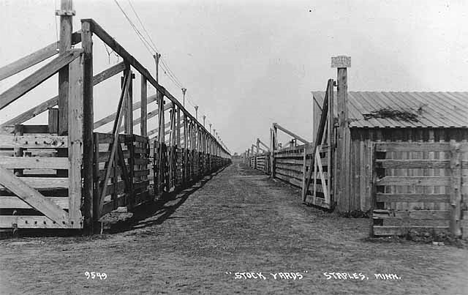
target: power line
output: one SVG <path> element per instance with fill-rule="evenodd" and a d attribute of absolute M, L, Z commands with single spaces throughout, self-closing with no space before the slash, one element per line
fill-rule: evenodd
<path fill-rule="evenodd" d="M 114 1 L 117 5 L 121 11 L 124 15 L 127 20 L 132 27 L 139 38 L 142 42 L 145 47 L 152 56 L 153 54 L 153 52 L 151 50 L 151 44 L 149 44 L 149 43 L 139 31 L 131 20 L 128 16 L 124 10 L 117 1 L 118 0 L 114 0 Z M 154 52 L 154 49 L 153 50 Z"/>
<path fill-rule="evenodd" d="M 159 51 L 157 47 L 152 39 L 150 35 L 147 31 L 140 18 L 138 14 L 134 8 L 132 4 L 131 0 L 127 0 L 129 3 L 132 9 L 140 24 L 147 36 L 150 40 L 152 45 L 153 45 L 153 49 L 155 49 L 155 51 L 159 52 Z"/>

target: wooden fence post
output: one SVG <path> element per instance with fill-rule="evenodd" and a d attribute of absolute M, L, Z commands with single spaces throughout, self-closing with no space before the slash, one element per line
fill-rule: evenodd
<path fill-rule="evenodd" d="M 61 10 L 55 13 L 60 16 L 60 31 L 59 54 L 64 54 L 67 50 L 71 49 L 73 26 L 73 18 L 74 12 L 72 9 L 72 0 L 61 0 Z M 69 67 L 68 65 L 59 70 L 59 90 L 58 88 L 59 96 L 58 102 L 59 110 L 59 135 L 65 135 L 68 131 L 68 122 L 69 124 L 68 116 L 69 112 L 68 110 L 69 88 Z"/>
<path fill-rule="evenodd" d="M 450 226 L 450 231 L 454 236 L 459 237 L 461 236 L 461 171 L 461 163 L 460 161 L 461 157 L 460 144 L 454 141 L 456 140 L 451 140 L 450 143 L 451 158 L 450 163 L 451 178 L 450 197 L 450 209 L 451 213 Z"/>
<path fill-rule="evenodd" d="M 348 170 L 350 163 L 350 133 L 348 121 L 348 95 L 347 72 L 347 68 L 351 66 L 351 57 L 339 56 L 337 57 L 332 57 L 332 67 L 337 69 L 337 97 L 338 117 L 339 127 L 337 131 L 338 135 L 337 150 L 336 156 L 337 156 L 337 187 L 336 198 L 338 210 L 342 212 L 346 212 L 349 211 L 349 200 L 348 196 L 350 181 L 350 171 Z"/>
<path fill-rule="evenodd" d="M 83 179 L 84 209 L 84 227 L 88 229 L 90 233 L 94 232 L 95 212 L 94 207 L 95 201 L 93 200 L 94 196 L 93 186 L 94 178 L 98 176 L 93 174 L 96 170 L 93 168 L 94 148 L 95 150 L 93 131 L 94 127 L 93 89 L 93 54 L 92 31 L 91 23 L 88 21 L 82 21 L 82 46 L 84 51 L 83 78 Z M 96 149 L 99 150 L 98 145 Z"/>
<path fill-rule="evenodd" d="M 69 112 L 68 117 L 68 154 L 70 166 L 69 169 L 69 219 L 73 227 L 81 227 L 79 223 L 81 222 L 81 213 L 80 209 L 81 205 L 82 185 L 81 164 L 82 166 L 83 156 L 82 150 L 83 140 L 83 72 L 82 67 L 83 57 L 81 56 L 72 62 L 71 62 L 69 66 L 70 71 L 68 109 Z"/>
<path fill-rule="evenodd" d="M 147 118 L 148 114 L 147 109 L 147 80 L 145 76 L 141 74 L 141 107 L 140 109 L 141 113 L 140 132 L 141 136 L 146 137 L 147 137 Z"/>

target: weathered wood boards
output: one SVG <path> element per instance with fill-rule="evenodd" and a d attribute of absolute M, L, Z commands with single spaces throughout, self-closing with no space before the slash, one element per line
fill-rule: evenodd
<path fill-rule="evenodd" d="M 468 153 L 467 144 L 453 142 L 428 143 L 374 143 L 375 154 L 374 177 L 374 207 L 372 216 L 371 235 L 397 235 L 404 234 L 411 230 L 428 230 L 447 231 L 456 236 L 461 236 L 465 222 L 462 218 L 462 186 L 468 179 L 462 177 L 462 163 L 466 153 Z M 422 158 L 422 150 L 432 150 L 446 153 L 451 156 L 449 160 L 443 158 L 429 160 L 418 158 L 401 159 L 403 153 L 411 153 L 418 152 Z M 405 171 L 405 174 L 412 174 L 420 170 L 425 171 L 416 176 L 393 176 L 394 174 L 401 175 L 398 171 Z M 449 175 L 434 176 L 439 169 L 449 169 Z M 431 193 L 422 188 L 426 187 L 432 187 Z M 442 187 L 448 193 L 439 193 Z"/>

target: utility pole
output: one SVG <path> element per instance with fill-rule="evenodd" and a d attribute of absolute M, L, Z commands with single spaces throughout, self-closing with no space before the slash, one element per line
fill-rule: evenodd
<path fill-rule="evenodd" d="M 185 109 L 185 96 L 187 89 L 185 88 L 180 89 L 182 90 L 183 96 L 183 106 Z"/>
<path fill-rule="evenodd" d="M 72 40 L 73 22 L 72 20 L 75 13 L 73 6 L 72 0 L 61 0 L 61 9 L 56 11 L 56 15 L 60 17 L 60 31 L 59 50 L 59 54 L 63 56 L 67 50 L 71 49 Z M 59 97 L 58 101 L 59 113 L 58 135 L 62 135 L 67 134 L 68 130 L 68 109 L 69 75 L 69 67 L 68 65 L 59 70 L 59 87 L 58 91 Z"/>
<path fill-rule="evenodd" d="M 159 84 L 158 80 L 159 70 L 159 61 L 161 56 L 162 55 L 158 53 L 154 55 L 153 56 L 155 60 L 156 67 L 155 72 L 155 79 Z"/>

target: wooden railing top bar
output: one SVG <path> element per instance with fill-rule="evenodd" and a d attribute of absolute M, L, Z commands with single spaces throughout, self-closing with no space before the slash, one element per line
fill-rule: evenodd
<path fill-rule="evenodd" d="M 276 123 L 273 123 L 273 127 L 277 128 L 289 135 L 297 139 L 306 144 L 310 142 L 309 141 L 290 131 Z"/>
<path fill-rule="evenodd" d="M 197 124 L 199 128 L 203 130 L 207 135 L 211 137 L 226 154 L 231 155 L 218 141 L 195 117 L 191 115 L 179 101 L 168 91 L 156 81 L 156 80 L 144 66 L 125 49 L 112 37 L 96 22 L 92 19 L 81 19 L 82 23 L 87 21 L 90 25 L 91 31 L 118 54 L 148 80 L 159 92 L 170 100 L 184 113 L 185 117 L 189 119 Z"/>

